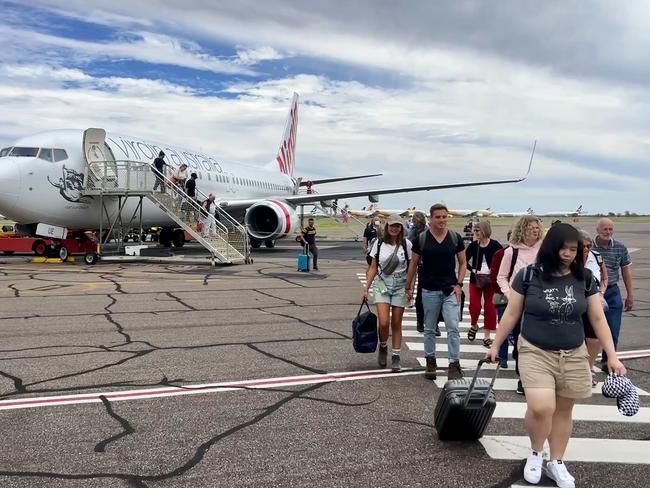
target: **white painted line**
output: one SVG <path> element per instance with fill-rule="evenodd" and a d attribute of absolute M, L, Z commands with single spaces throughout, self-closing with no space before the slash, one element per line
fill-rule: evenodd
<path fill-rule="evenodd" d="M 628 251 L 628 253 L 631 253 L 636 252 L 642 249 L 640 248 L 629 248 Z"/>
<path fill-rule="evenodd" d="M 322 383 L 361 380 L 422 374 L 422 371 L 406 369 L 398 373 L 394 373 L 386 369 L 366 370 L 286 377 L 204 384 L 184 385 L 135 390 L 108 391 L 79 394 L 18 398 L 0 401 L 0 410 L 10 410 L 40 407 L 91 403 L 101 403 L 101 395 L 111 402 L 155 398 L 171 397 L 175 396 L 238 391 L 249 389 L 263 389 Z"/>
<path fill-rule="evenodd" d="M 465 359 L 461 358 L 460 361 L 461 368 L 463 369 L 465 376 L 472 375 L 478 364 L 479 359 Z M 448 358 L 443 358 L 437 357 L 437 364 L 438 368 L 447 368 L 449 364 Z M 481 370 L 491 370 L 496 369 L 497 364 L 493 363 L 484 364 L 481 368 Z M 417 357 L 416 359 L 422 367 L 426 367 L 426 361 L 425 357 Z"/>
<path fill-rule="evenodd" d="M 406 329 L 408 330 L 402 330 L 402 337 L 411 338 L 422 338 L 423 340 L 424 335 L 416 330 Z M 445 338 L 447 337 L 447 333 L 443 331 L 441 331 L 441 338 Z"/>
<path fill-rule="evenodd" d="M 515 391 L 516 389 L 518 380 L 515 378 L 497 378 L 493 389 L 500 391 Z M 435 382 L 439 388 L 443 388 L 447 380 L 447 376 L 438 376 Z M 602 390 L 603 383 L 601 382 L 594 387 L 592 391 L 594 395 L 600 395 Z M 650 394 L 643 390 L 636 388 L 640 396 L 647 396 Z M 513 362 L 511 360 L 511 368 L 514 372 Z M 491 381 L 492 377 L 485 377 L 483 378 Z"/>
<path fill-rule="evenodd" d="M 650 450 L 646 441 L 615 439 L 587 438 L 570 438 L 563 460 L 573 462 L 584 462 L 638 464 L 650 465 Z M 513 460 L 521 460 L 527 457 L 530 447 L 530 439 L 526 436 L 483 436 L 480 441 L 489 456 L 494 459 Z M 548 443 L 544 450 L 548 452 Z"/>
<path fill-rule="evenodd" d="M 412 311 L 408 309 L 404 311 L 403 318 L 406 319 L 416 319 L 417 315 L 415 311 Z M 479 316 L 478 322 L 478 326 L 482 326 L 483 322 L 483 318 Z M 461 322 L 465 323 L 470 324 L 470 321 L 466 319 Z M 463 314 L 464 316 L 465 318 L 465 314 Z"/>
<path fill-rule="evenodd" d="M 402 323 L 403 328 L 404 327 L 410 327 L 414 328 L 418 325 L 416 321 L 408 321 L 404 320 Z M 467 324 L 464 324 L 460 323 L 459 325 L 459 329 L 469 329 L 471 325 Z M 445 327 L 444 324 L 440 323 L 440 329 L 444 331 Z"/>
<path fill-rule="evenodd" d="M 487 353 L 488 349 L 482 345 L 468 344 L 460 343 L 460 353 Z M 405 342 L 406 346 L 413 351 L 424 351 L 424 344 L 419 342 Z M 446 342 L 444 343 L 436 342 L 436 351 L 443 352 L 448 352 L 448 346 Z"/>
<path fill-rule="evenodd" d="M 575 404 L 573 411 L 573 421 L 580 421 L 620 422 L 629 423 L 650 423 L 650 408 L 641 408 L 636 415 L 629 417 L 623 415 L 618 412 L 615 400 L 612 400 L 612 405 Z M 494 414 L 494 418 L 514 418 L 523 419 L 527 408 L 526 403 L 522 402 L 498 402 Z"/>

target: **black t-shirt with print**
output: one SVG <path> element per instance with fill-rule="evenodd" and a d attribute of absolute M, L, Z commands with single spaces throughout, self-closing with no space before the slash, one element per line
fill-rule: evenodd
<path fill-rule="evenodd" d="M 524 284 L 524 274 L 527 268 L 522 268 L 516 275 L 512 284 L 512 289 L 525 296 L 524 311 L 521 324 L 521 332 L 522 336 L 537 347 L 547 350 L 562 350 L 574 349 L 580 346 L 585 340 L 582 316 L 587 310 L 587 297 L 593 295 L 599 291 L 592 274 L 589 270 L 585 270 L 585 280 L 579 280 L 572 273 L 561 277 L 553 277 L 549 280 L 542 279 L 540 270 L 535 270 L 529 283 Z M 586 290 L 585 283 L 590 283 Z"/>
<path fill-rule="evenodd" d="M 449 230 L 443 241 L 439 243 L 428 229 L 427 231 L 424 245 L 424 249 L 420 249 L 420 240 L 417 238 L 413 244 L 412 252 L 421 256 L 421 270 L 422 288 L 431 291 L 439 291 L 447 289 L 454 286 L 457 282 L 456 268 L 457 256 L 458 252 L 464 252 L 464 246 L 462 238 L 455 231 Z M 456 240 L 455 245 L 452 237 L 452 233 L 456 233 Z"/>

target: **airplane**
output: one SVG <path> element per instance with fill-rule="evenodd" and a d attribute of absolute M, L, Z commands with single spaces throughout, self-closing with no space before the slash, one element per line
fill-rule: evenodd
<path fill-rule="evenodd" d="M 370 218 L 374 216 L 376 211 L 375 210 L 375 204 L 371 204 L 366 207 L 364 207 L 360 210 L 358 210 L 347 208 L 346 209 L 349 215 L 359 218 Z"/>
<path fill-rule="evenodd" d="M 449 209 L 448 214 L 453 217 L 488 217 L 493 215 L 495 213 L 489 208 L 484 209 Z"/>
<path fill-rule="evenodd" d="M 215 156 L 174 145 L 169 142 L 152 142 L 138 137 L 107 132 L 102 129 L 59 129 L 20 138 L 11 145 L 0 150 L 0 213 L 19 223 L 20 232 L 34 234 L 39 223 L 71 229 L 100 229 L 100 225 L 108 225 L 112 217 L 119 213 L 121 199 L 117 196 L 105 196 L 101 199 L 85 194 L 84 179 L 91 159 L 90 150 L 99 151 L 103 160 L 128 161 L 150 164 L 162 149 L 166 153 L 166 163 L 174 169 L 183 163 L 188 165 L 188 173 L 197 172 L 197 186 L 203 194 L 214 193 L 220 208 L 245 225 L 252 247 L 259 247 L 262 243 L 273 248 L 277 239 L 294 235 L 300 229 L 298 206 L 313 204 L 327 206 L 339 199 L 441 189 L 517 183 L 525 180 L 530 173 L 535 146 L 525 176 L 518 178 L 443 184 L 436 182 L 423 185 L 307 194 L 299 191 L 303 180 L 295 175 L 295 150 L 298 122 L 298 94 L 294 93 L 282 140 L 275 158 L 263 167 L 224 161 Z M 140 209 L 142 225 L 162 227 L 161 241 L 182 245 L 169 236 L 182 229 L 173 230 L 176 224 L 160 207 L 145 198 Z M 120 215 L 128 222 L 138 208 L 137 198 L 127 198 Z M 357 178 L 348 176 L 326 180 L 312 180 L 314 184 Z"/>
<path fill-rule="evenodd" d="M 495 212 L 490 216 L 495 217 L 519 217 L 527 215 L 534 215 L 534 213 L 533 209 L 529 207 L 526 211 L 522 212 L 523 211 L 507 212 Z"/>
<path fill-rule="evenodd" d="M 580 204 L 575 210 L 571 211 L 555 211 L 536 214 L 537 215 L 543 217 L 557 216 L 572 217 L 577 217 L 584 213 L 582 204 Z"/>
<path fill-rule="evenodd" d="M 387 217 L 391 215 L 398 215 L 404 218 L 411 217 L 416 210 L 417 212 L 417 207 L 410 207 L 406 209 L 380 209 L 376 208 L 374 204 L 370 204 L 367 209 L 359 210 L 352 210 L 348 209 L 348 213 L 356 217 L 373 218 L 378 217 L 383 218 Z"/>

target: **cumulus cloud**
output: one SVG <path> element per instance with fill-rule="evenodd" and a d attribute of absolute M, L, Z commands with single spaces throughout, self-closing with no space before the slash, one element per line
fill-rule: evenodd
<path fill-rule="evenodd" d="M 648 177 L 650 87 L 647 58 L 648 32 L 639 21 L 647 7 L 634 1 L 616 6 L 616 15 L 611 15 L 611 4 L 592 2 L 588 11 L 575 1 L 564 2 L 560 10 L 552 2 L 506 1 L 495 5 L 472 1 L 444 3 L 416 2 L 253 2 L 245 0 L 215 7 L 211 2 L 196 0 L 177 1 L 69 0 L 63 8 L 58 1 L 34 0 L 54 12 L 81 20 L 85 10 L 95 13 L 83 19 L 114 27 L 119 34 L 111 42 L 79 39 L 16 27 L 0 27 L 0 41 L 11 48 L 5 65 L 0 67 L 0 100 L 7 109 L 0 117 L 0 139 L 59 126 L 97 126 L 159 140 L 173 133 L 175 142 L 244 162 L 267 162 L 275 154 L 293 90 L 302 96 L 297 150 L 300 173 L 309 176 L 384 172 L 384 180 L 346 183 L 348 188 L 515 177 L 524 173 L 533 139 L 540 141 L 531 179 L 522 185 L 400 196 L 385 197 L 386 204 L 426 206 L 433 199 L 443 199 L 455 206 L 490 206 L 502 210 L 525 210 L 532 198 L 540 211 L 583 203 L 591 210 L 606 209 L 608 196 L 619 192 L 614 204 L 635 209 L 644 201 L 643 177 Z M 218 80 L 224 90 L 207 94 L 184 85 L 182 80 L 161 77 L 92 76 L 84 70 L 83 59 L 132 59 L 227 75 Z M 232 46 L 232 55 L 214 54 L 209 46 Z"/>

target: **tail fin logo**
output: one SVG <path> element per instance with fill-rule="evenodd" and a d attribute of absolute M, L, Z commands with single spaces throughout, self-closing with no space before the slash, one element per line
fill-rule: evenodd
<path fill-rule="evenodd" d="M 293 177 L 295 164 L 295 149 L 297 132 L 298 112 L 298 94 L 294 93 L 290 111 L 287 121 L 283 137 L 276 159 L 281 172 L 290 176 Z"/>

